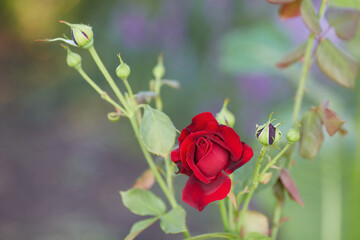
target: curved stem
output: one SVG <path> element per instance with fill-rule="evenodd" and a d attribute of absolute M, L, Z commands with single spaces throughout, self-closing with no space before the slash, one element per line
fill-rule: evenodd
<path fill-rule="evenodd" d="M 231 201 L 230 197 L 227 197 L 228 203 L 228 215 L 229 229 L 230 231 L 234 231 L 235 229 L 235 225 L 234 227 L 235 222 L 234 213 L 234 208 L 232 200 Z M 233 181 L 233 176 L 232 174 L 230 175 L 229 176 L 231 180 L 232 183 Z M 231 193 L 233 193 L 233 191 L 231 188 Z"/>
<path fill-rule="evenodd" d="M 261 164 L 265 154 L 268 149 L 268 147 L 267 146 L 263 146 L 260 153 L 255 169 L 254 174 L 253 181 L 250 189 L 245 199 L 243 207 L 240 213 L 239 219 L 236 226 L 236 231 L 239 232 L 240 232 L 244 219 L 245 215 L 249 205 L 251 199 L 259 183 L 259 172 Z"/>

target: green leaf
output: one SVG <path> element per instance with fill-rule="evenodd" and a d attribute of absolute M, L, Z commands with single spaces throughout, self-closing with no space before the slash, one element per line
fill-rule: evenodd
<path fill-rule="evenodd" d="M 167 213 L 160 218 L 160 226 L 163 231 L 168 234 L 169 233 L 177 233 L 184 232 L 186 229 L 186 223 L 185 225 L 186 217 L 186 213 L 184 209 L 182 207 L 178 206 Z"/>
<path fill-rule="evenodd" d="M 313 1 L 311 0 L 302 0 L 301 7 L 301 15 L 305 23 L 310 30 L 318 35 L 320 35 L 322 30 L 321 29 L 319 22 L 319 20 L 314 8 Z"/>
<path fill-rule="evenodd" d="M 248 210 L 245 214 L 244 223 L 241 232 L 241 234 L 246 236 L 250 233 L 259 233 L 261 236 L 268 235 L 270 231 L 269 227 L 269 223 L 268 219 L 265 215 L 261 213 L 256 211 Z"/>
<path fill-rule="evenodd" d="M 187 238 L 184 240 L 203 240 L 216 238 L 231 239 L 235 239 L 239 236 L 238 235 L 231 233 L 227 233 L 217 232 L 215 233 L 203 234 L 192 237 Z"/>
<path fill-rule="evenodd" d="M 353 37 L 354 37 L 359 24 L 360 18 L 360 11 L 355 9 L 347 8 L 343 8 L 329 7 L 326 11 L 325 16 L 330 26 L 334 27 L 336 34 L 341 38 L 345 40 L 349 40 Z"/>
<path fill-rule="evenodd" d="M 330 79 L 342 86 L 349 88 L 354 88 L 357 75 L 358 71 L 358 63 L 349 55 L 338 48 L 331 42 L 327 39 L 326 39 L 319 43 L 316 53 L 316 59 L 319 66 L 323 73 L 327 75 Z"/>
<path fill-rule="evenodd" d="M 277 67 L 280 68 L 285 68 L 291 65 L 296 62 L 300 61 L 303 57 L 304 56 L 307 45 L 307 41 L 298 46 L 293 50 L 284 56 L 282 60 L 281 61 L 277 63 Z"/>
<path fill-rule="evenodd" d="M 160 216 L 166 212 L 166 206 L 164 202 L 158 197 L 153 193 L 149 191 L 137 188 L 126 191 L 119 191 L 122 198 L 123 203 L 129 210 L 135 214 L 143 216 L 149 215 L 154 216 Z"/>
<path fill-rule="evenodd" d="M 244 240 L 271 240 L 271 238 L 263 235 L 263 234 L 255 232 L 250 232 L 252 233 L 248 233 L 243 239 Z"/>
<path fill-rule="evenodd" d="M 152 108 L 148 105 L 145 106 L 144 115 L 140 127 L 140 136 L 146 147 L 152 153 L 166 157 L 168 155 L 175 143 L 176 129 L 173 124 L 169 117 L 164 113 L 158 110 Z"/>
<path fill-rule="evenodd" d="M 322 127 L 323 127 L 322 123 L 321 118 L 316 112 L 312 111 L 308 111 L 304 116 L 301 122 L 301 136 L 300 141 L 299 154 L 304 158 L 311 160 L 316 157 L 324 139 Z"/>
<path fill-rule="evenodd" d="M 151 218 L 139 221 L 134 224 L 131 229 L 129 233 L 125 238 L 124 240 L 132 240 L 139 235 L 139 234 L 158 220 L 158 217 L 154 217 L 152 218 Z"/>

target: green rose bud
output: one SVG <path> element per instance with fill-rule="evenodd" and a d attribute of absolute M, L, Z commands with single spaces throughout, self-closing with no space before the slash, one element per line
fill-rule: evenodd
<path fill-rule="evenodd" d="M 64 21 L 60 21 L 61 23 L 65 23 L 67 25 L 71 27 L 71 31 L 72 37 L 73 42 L 78 46 L 86 49 L 92 46 L 93 44 L 93 32 L 91 27 L 83 24 L 72 24 Z"/>
<path fill-rule="evenodd" d="M 230 127 L 233 127 L 235 123 L 235 118 L 234 114 L 230 112 L 227 108 L 227 106 L 230 100 L 227 97 L 224 102 L 223 106 L 220 112 L 216 115 L 216 119 L 219 123 L 220 124 L 226 125 Z"/>
<path fill-rule="evenodd" d="M 67 56 L 66 61 L 68 66 L 73 68 L 77 69 L 81 67 L 81 56 L 78 54 L 71 51 L 69 47 L 62 45 L 60 46 L 64 47 L 67 51 Z"/>
<path fill-rule="evenodd" d="M 119 53 L 118 56 L 120 61 L 120 65 L 116 68 L 116 73 L 119 78 L 123 80 L 126 80 L 130 74 L 131 73 L 130 68 L 126 63 L 124 63 Z"/>
<path fill-rule="evenodd" d="M 273 126 L 271 122 L 271 118 L 272 114 L 271 115 L 268 122 L 260 126 L 257 126 L 256 129 L 256 137 L 260 143 L 266 146 L 268 146 L 272 145 L 276 143 L 280 140 L 282 134 L 278 127 L 278 126 L 283 123 L 276 124 L 278 125 Z"/>
<path fill-rule="evenodd" d="M 298 127 L 299 126 L 297 122 L 295 129 L 292 129 L 288 130 L 287 135 L 286 133 L 287 140 L 289 143 L 293 143 L 299 141 L 300 137 L 300 133 Z"/>
<path fill-rule="evenodd" d="M 156 66 L 155 66 L 153 70 L 153 74 L 156 80 L 157 79 L 162 79 L 162 77 L 163 77 L 165 73 L 165 69 L 163 63 L 163 56 L 160 54 L 158 58 L 158 62 Z"/>

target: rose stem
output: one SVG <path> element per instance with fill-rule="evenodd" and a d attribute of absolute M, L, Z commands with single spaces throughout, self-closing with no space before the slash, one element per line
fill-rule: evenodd
<path fill-rule="evenodd" d="M 105 92 L 87 75 L 81 67 L 76 69 L 79 73 L 88 83 L 91 87 L 97 91 L 104 100 L 108 102 L 116 108 L 120 110 L 121 112 L 127 116 L 128 115 L 127 111 L 117 103 Z"/>
<path fill-rule="evenodd" d="M 230 231 L 234 231 L 235 230 L 234 221 L 234 208 L 233 203 L 230 198 L 229 196 L 228 199 L 228 211 L 229 227 Z M 232 183 L 233 183 L 233 176 L 231 173 L 229 176 Z M 232 188 L 230 191 L 232 192 Z"/>
<path fill-rule="evenodd" d="M 219 207 L 223 223 L 224 226 L 224 230 L 227 232 L 229 232 L 229 224 L 226 212 L 225 199 L 219 201 Z"/>
<path fill-rule="evenodd" d="M 268 149 L 268 147 L 267 146 L 263 146 L 262 148 L 255 168 L 254 175 L 251 187 L 245 199 L 243 207 L 241 211 L 240 212 L 239 220 L 238 220 L 236 228 L 237 232 L 240 232 L 243 221 L 251 199 L 258 185 L 259 181 L 259 172 L 261 164 L 265 154 Z"/>
<path fill-rule="evenodd" d="M 304 57 L 304 61 L 297 91 L 295 100 L 293 113 L 292 118 L 292 122 L 294 126 L 298 120 L 299 113 L 300 111 L 304 93 L 305 89 L 307 76 L 309 72 L 312 62 L 312 49 L 314 48 L 315 44 L 316 37 L 315 33 L 311 33 L 309 37 Z M 280 207 L 276 207 L 274 213 L 273 226 L 275 227 L 280 224 L 281 213 L 283 208 L 280 203 Z M 324 13 L 327 3 L 328 5 L 328 0 L 322 0 L 318 15 L 320 20 Z M 291 156 L 293 151 L 287 159 L 286 167 L 290 170 L 291 164 Z M 274 234 L 272 234 L 272 240 L 276 240 L 278 230 L 276 229 Z M 274 231 L 274 229 L 271 230 Z"/>
<path fill-rule="evenodd" d="M 130 110 L 129 119 L 134 131 L 139 144 L 142 151 L 148 164 L 154 175 L 159 185 L 169 202 L 172 208 L 176 208 L 178 205 L 174 196 L 169 190 L 166 185 L 157 168 L 150 154 L 145 147 L 140 137 L 139 128 L 134 112 L 136 108 L 135 105 L 133 110 L 125 99 L 117 86 L 98 55 L 94 47 L 93 46 L 88 49 L 95 62 L 102 73 L 108 82 L 110 86 L 115 93 L 119 100 L 125 108 L 126 110 Z M 182 233 L 186 237 L 190 236 L 186 226 L 186 230 Z"/>

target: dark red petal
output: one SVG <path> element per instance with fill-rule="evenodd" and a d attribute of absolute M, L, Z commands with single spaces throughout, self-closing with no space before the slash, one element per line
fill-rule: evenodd
<path fill-rule="evenodd" d="M 210 179 L 205 176 L 196 165 L 194 159 L 195 161 L 195 154 L 196 144 L 194 143 L 192 143 L 188 148 L 186 161 L 188 165 L 191 169 L 197 178 L 201 181 L 205 183 L 210 183 Z"/>
<path fill-rule="evenodd" d="M 210 183 L 206 184 L 200 181 L 193 175 L 191 175 L 182 191 L 182 200 L 186 203 L 200 211 L 202 211 L 206 205 L 214 201 L 221 200 L 227 196 L 230 191 L 231 187 L 231 182 L 230 178 L 226 175 L 222 173 L 220 173 L 217 178 Z"/>
<path fill-rule="evenodd" d="M 243 148 L 240 138 L 236 132 L 231 128 L 224 125 L 221 125 L 218 132 L 214 134 L 216 134 L 223 140 L 230 152 L 233 156 L 233 158 L 232 160 L 236 161 L 240 160 L 241 156 L 242 156 Z"/>
<path fill-rule="evenodd" d="M 189 167 L 187 161 L 186 162 L 187 157 L 187 153 L 190 145 L 196 142 L 199 137 L 201 136 L 208 137 L 206 136 L 210 134 L 209 133 L 205 131 L 199 131 L 201 132 L 192 133 L 184 139 L 184 140 L 180 146 L 180 154 L 182 166 L 188 169 Z"/>
<path fill-rule="evenodd" d="M 212 114 L 213 113 L 207 112 L 203 112 L 205 113 L 201 113 L 192 118 L 192 123 L 186 128 L 188 129 L 192 132 L 195 132 L 205 130 L 210 123 L 216 123 L 217 126 L 218 124 L 218 123 Z"/>
<path fill-rule="evenodd" d="M 230 174 L 234 172 L 234 171 L 242 166 L 248 162 L 253 156 L 253 151 L 251 147 L 245 143 L 244 142 L 242 143 L 243 147 L 243 154 L 240 161 L 231 161 L 229 165 L 228 165 L 224 171 L 226 172 L 224 173 Z"/>
<path fill-rule="evenodd" d="M 186 128 L 182 130 L 180 135 L 178 139 L 179 145 L 180 146 L 186 137 L 190 134 L 191 134 L 191 131 L 188 129 Z"/>
<path fill-rule="evenodd" d="M 181 173 L 190 176 L 191 174 L 191 169 L 186 165 L 187 166 L 182 166 L 181 162 L 180 153 L 180 148 L 177 148 L 171 152 L 171 159 L 178 167 L 178 172 L 176 173 Z"/>
<path fill-rule="evenodd" d="M 212 144 L 212 148 L 208 151 L 206 155 L 203 156 L 196 165 L 197 167 L 207 178 L 212 179 L 216 177 L 220 172 L 224 170 L 230 160 L 230 155 L 228 151 L 219 145 L 214 142 Z M 197 150 L 195 151 L 198 151 L 198 147 Z"/>

